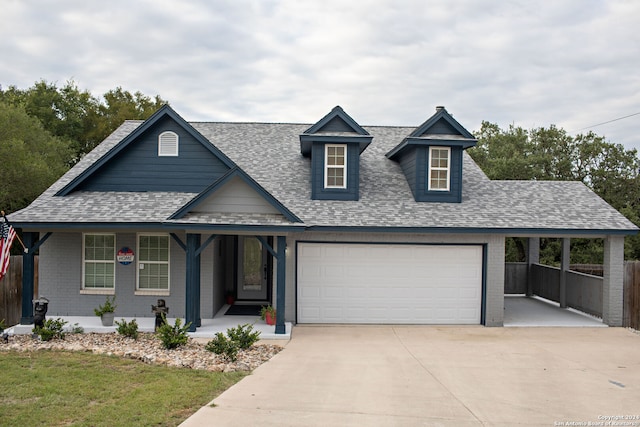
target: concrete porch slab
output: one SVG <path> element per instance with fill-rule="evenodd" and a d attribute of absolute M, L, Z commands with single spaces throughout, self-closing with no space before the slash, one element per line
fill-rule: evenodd
<path fill-rule="evenodd" d="M 290 340 L 292 327 L 291 322 L 285 322 L 286 334 L 275 334 L 275 326 L 268 325 L 257 316 L 250 316 L 224 315 L 229 306 L 225 304 L 212 319 L 202 319 L 202 325 L 194 332 L 188 334 L 193 338 L 213 338 L 217 332 L 226 332 L 228 328 L 234 327 L 245 324 L 252 324 L 254 331 L 261 331 L 260 340 Z M 60 318 L 67 322 L 66 328 L 70 330 L 76 324 L 84 329 L 84 333 L 112 333 L 116 331 L 116 325 L 108 327 L 102 326 L 100 318 L 96 316 L 51 316 L 47 315 L 47 319 L 54 318 Z M 136 317 L 140 332 L 154 332 L 155 317 Z M 19 324 L 5 330 L 10 334 L 31 334 L 33 325 L 23 325 Z M 120 317 L 116 315 L 115 321 L 125 320 L 129 322 L 135 318 L 131 317 Z M 175 323 L 176 318 L 168 317 L 167 321 L 171 324 Z"/>

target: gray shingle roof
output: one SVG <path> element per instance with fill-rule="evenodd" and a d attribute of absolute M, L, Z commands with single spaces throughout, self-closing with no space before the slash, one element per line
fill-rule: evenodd
<path fill-rule="evenodd" d="M 300 153 L 299 135 L 309 128 L 308 124 L 222 123 L 195 123 L 190 124 L 277 199 L 303 221 L 302 227 L 380 227 L 450 229 L 455 228 L 504 230 L 564 232 L 629 232 L 637 229 L 634 225 L 580 182 L 522 181 L 490 181 L 465 152 L 464 157 L 462 203 L 438 203 L 416 202 L 399 164 L 384 156 L 415 129 L 407 127 L 364 126 L 374 139 L 360 157 L 360 201 L 311 200 L 310 160 Z M 63 223 L 76 222 L 210 224 L 220 225 L 231 224 L 279 226 L 292 224 L 278 215 L 189 214 L 179 220 L 167 221 L 168 217 L 197 195 L 193 193 L 148 192 L 124 193 L 75 192 L 63 198 L 53 195 L 140 125 L 140 121 L 127 121 L 27 208 L 9 216 L 15 223 Z"/>

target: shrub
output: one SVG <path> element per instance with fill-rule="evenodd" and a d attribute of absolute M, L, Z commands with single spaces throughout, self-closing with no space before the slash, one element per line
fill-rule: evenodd
<path fill-rule="evenodd" d="M 237 327 L 227 329 L 227 333 L 226 337 L 222 332 L 217 333 L 213 339 L 206 344 L 205 349 L 219 355 L 222 355 L 232 362 L 237 360 L 239 350 L 245 350 L 259 340 L 260 331 L 253 331 L 253 326 L 249 324 L 244 324 Z"/>
<path fill-rule="evenodd" d="M 32 332 L 38 335 L 42 341 L 49 341 L 54 338 L 64 339 L 65 334 L 63 330 L 65 324 L 69 323 L 59 318 L 56 319 L 49 319 L 45 320 L 42 327 L 37 326 L 32 329 Z"/>
<path fill-rule="evenodd" d="M 137 339 L 139 334 L 138 329 L 138 325 L 135 318 L 131 322 L 127 322 L 123 318 L 120 322 L 116 321 L 115 322 L 117 326 L 116 330 L 118 334 L 131 338 L 135 340 Z"/>
<path fill-rule="evenodd" d="M 168 324 L 166 320 L 166 317 L 163 313 L 163 324 L 158 328 L 156 332 L 163 345 L 167 349 L 174 349 L 188 342 L 188 330 L 191 324 L 191 321 L 183 326 L 181 325 L 181 321 L 178 317 L 173 326 Z"/>
<path fill-rule="evenodd" d="M 84 333 L 84 328 L 77 323 L 76 323 L 70 327 L 70 333 L 75 334 L 80 334 Z"/>
<path fill-rule="evenodd" d="M 249 324 L 243 324 L 245 325 L 240 325 L 235 328 L 231 328 L 227 329 L 227 334 L 230 340 L 236 342 L 241 350 L 246 350 L 258 341 L 259 341 L 260 331 L 253 331 L 253 326 Z"/>
<path fill-rule="evenodd" d="M 238 343 L 228 338 L 222 332 L 218 332 L 213 339 L 206 344 L 205 349 L 219 355 L 222 355 L 231 361 L 236 361 L 237 359 L 239 348 Z"/>

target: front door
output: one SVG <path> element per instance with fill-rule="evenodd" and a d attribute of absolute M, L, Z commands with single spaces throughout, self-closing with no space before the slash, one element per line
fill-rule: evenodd
<path fill-rule="evenodd" d="M 238 300 L 268 301 L 268 272 L 267 251 L 256 237 L 244 236 L 238 236 L 238 273 L 237 296 Z"/>

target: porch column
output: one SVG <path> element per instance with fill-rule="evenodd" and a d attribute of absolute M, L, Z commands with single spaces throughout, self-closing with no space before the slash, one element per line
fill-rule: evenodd
<path fill-rule="evenodd" d="M 186 272 L 185 295 L 185 323 L 191 322 L 188 332 L 194 332 L 198 326 L 201 326 L 200 311 L 200 256 L 198 249 L 200 246 L 201 238 L 200 234 L 194 234 L 188 233 L 186 236 Z"/>
<path fill-rule="evenodd" d="M 536 237 L 528 237 L 527 258 L 527 279 L 526 296 L 530 297 L 533 296 L 533 264 L 539 263 L 540 253 L 540 238 Z"/>
<path fill-rule="evenodd" d="M 22 315 L 20 323 L 24 325 L 34 324 L 33 309 L 34 290 L 35 270 L 35 250 L 22 253 L 23 260 L 22 275 Z M 22 236 L 23 242 L 26 248 L 32 248 L 39 237 L 39 233 L 31 232 L 25 232 Z"/>
<path fill-rule="evenodd" d="M 561 238 L 562 245 L 561 250 L 561 270 L 560 275 L 559 296 L 559 300 L 560 308 L 567 308 L 566 287 L 567 279 L 570 263 L 570 238 Z"/>
<path fill-rule="evenodd" d="M 285 301 L 286 257 L 286 236 L 277 236 L 277 265 L 276 288 L 277 295 L 276 298 L 276 321 L 275 334 L 286 334 L 285 319 Z"/>
<path fill-rule="evenodd" d="M 622 326 L 624 291 L 623 280 L 624 282 L 624 237 L 618 236 L 607 236 L 604 240 L 604 260 L 603 295 L 603 303 L 602 312 L 603 322 L 610 326 Z"/>
<path fill-rule="evenodd" d="M 499 327 L 503 326 L 504 318 L 504 290 L 505 268 L 505 237 L 502 235 L 491 235 L 485 250 L 485 260 L 486 270 L 484 316 L 482 320 L 485 326 Z"/>

